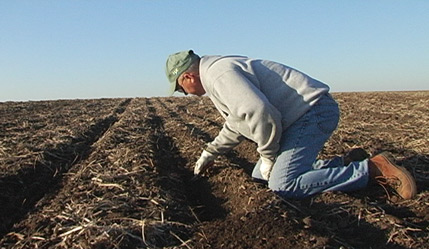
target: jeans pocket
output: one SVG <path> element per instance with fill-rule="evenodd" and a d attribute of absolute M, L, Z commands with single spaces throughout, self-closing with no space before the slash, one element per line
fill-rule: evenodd
<path fill-rule="evenodd" d="M 331 134 L 337 127 L 339 120 L 339 110 L 337 105 L 326 105 L 322 106 L 316 106 L 316 110 L 317 125 L 320 130 L 321 131 L 326 134 Z"/>

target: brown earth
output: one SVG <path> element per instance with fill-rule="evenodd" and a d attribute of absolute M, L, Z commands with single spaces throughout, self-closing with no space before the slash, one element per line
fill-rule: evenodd
<path fill-rule="evenodd" d="M 325 193 L 302 200 L 283 200 L 271 192 L 263 185 L 252 181 L 250 173 L 258 157 L 255 144 L 247 140 L 229 153 L 220 157 L 204 178 L 193 178 L 193 167 L 205 143 L 211 141 L 221 129 L 223 121 L 208 98 L 189 97 L 45 101 L 0 103 L 0 248 L 293 248 L 426 248 L 429 240 L 429 138 L 429 92 L 414 92 L 334 93 L 342 112 L 341 124 L 319 155 L 324 158 L 342 154 L 354 147 L 362 147 L 372 154 L 385 150 L 391 152 L 399 164 L 407 168 L 416 178 L 418 189 L 417 197 L 406 202 L 393 193 L 377 186 L 351 193 Z"/>

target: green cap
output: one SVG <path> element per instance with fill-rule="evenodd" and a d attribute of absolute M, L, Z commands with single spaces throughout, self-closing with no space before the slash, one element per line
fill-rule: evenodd
<path fill-rule="evenodd" d="M 190 67 L 195 60 L 199 59 L 199 56 L 195 54 L 192 50 L 185 50 L 187 51 L 182 51 L 177 53 L 171 54 L 168 58 L 166 64 L 166 74 L 170 82 L 170 86 L 169 95 L 172 95 L 177 89 L 177 81 L 178 77 Z"/>

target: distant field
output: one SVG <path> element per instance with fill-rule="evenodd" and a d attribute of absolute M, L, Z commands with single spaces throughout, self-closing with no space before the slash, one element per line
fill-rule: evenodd
<path fill-rule="evenodd" d="M 255 144 L 246 140 L 234 150 L 218 159 L 215 166 L 201 179 L 193 179 L 193 166 L 200 154 L 205 143 L 211 141 L 222 127 L 223 120 L 207 97 L 71 100 L 0 103 L 0 248 L 273 248 L 428 248 L 429 234 L 429 91 L 411 92 L 334 93 L 342 112 L 339 126 L 319 156 L 325 158 L 342 154 L 354 147 L 362 147 L 373 155 L 384 150 L 389 151 L 396 157 L 397 163 L 407 168 L 416 178 L 419 193 L 414 200 L 403 201 L 389 190 L 387 199 L 385 190 L 377 186 L 353 193 L 325 193 L 303 200 L 282 200 L 263 186 L 252 181 L 250 173 L 258 157 Z"/>

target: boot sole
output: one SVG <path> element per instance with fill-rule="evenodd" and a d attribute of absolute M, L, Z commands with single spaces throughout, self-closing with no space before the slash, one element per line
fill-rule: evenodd
<path fill-rule="evenodd" d="M 417 193 L 417 189 L 416 184 L 414 179 L 408 171 L 403 167 L 397 165 L 394 161 L 393 157 L 390 153 L 386 152 L 383 152 L 379 154 L 381 156 L 388 162 L 403 173 L 404 173 L 407 179 L 410 183 L 411 191 L 411 195 L 409 198 L 405 198 L 404 196 L 400 196 L 402 197 L 405 199 L 409 199 L 413 198 L 416 194 Z"/>

